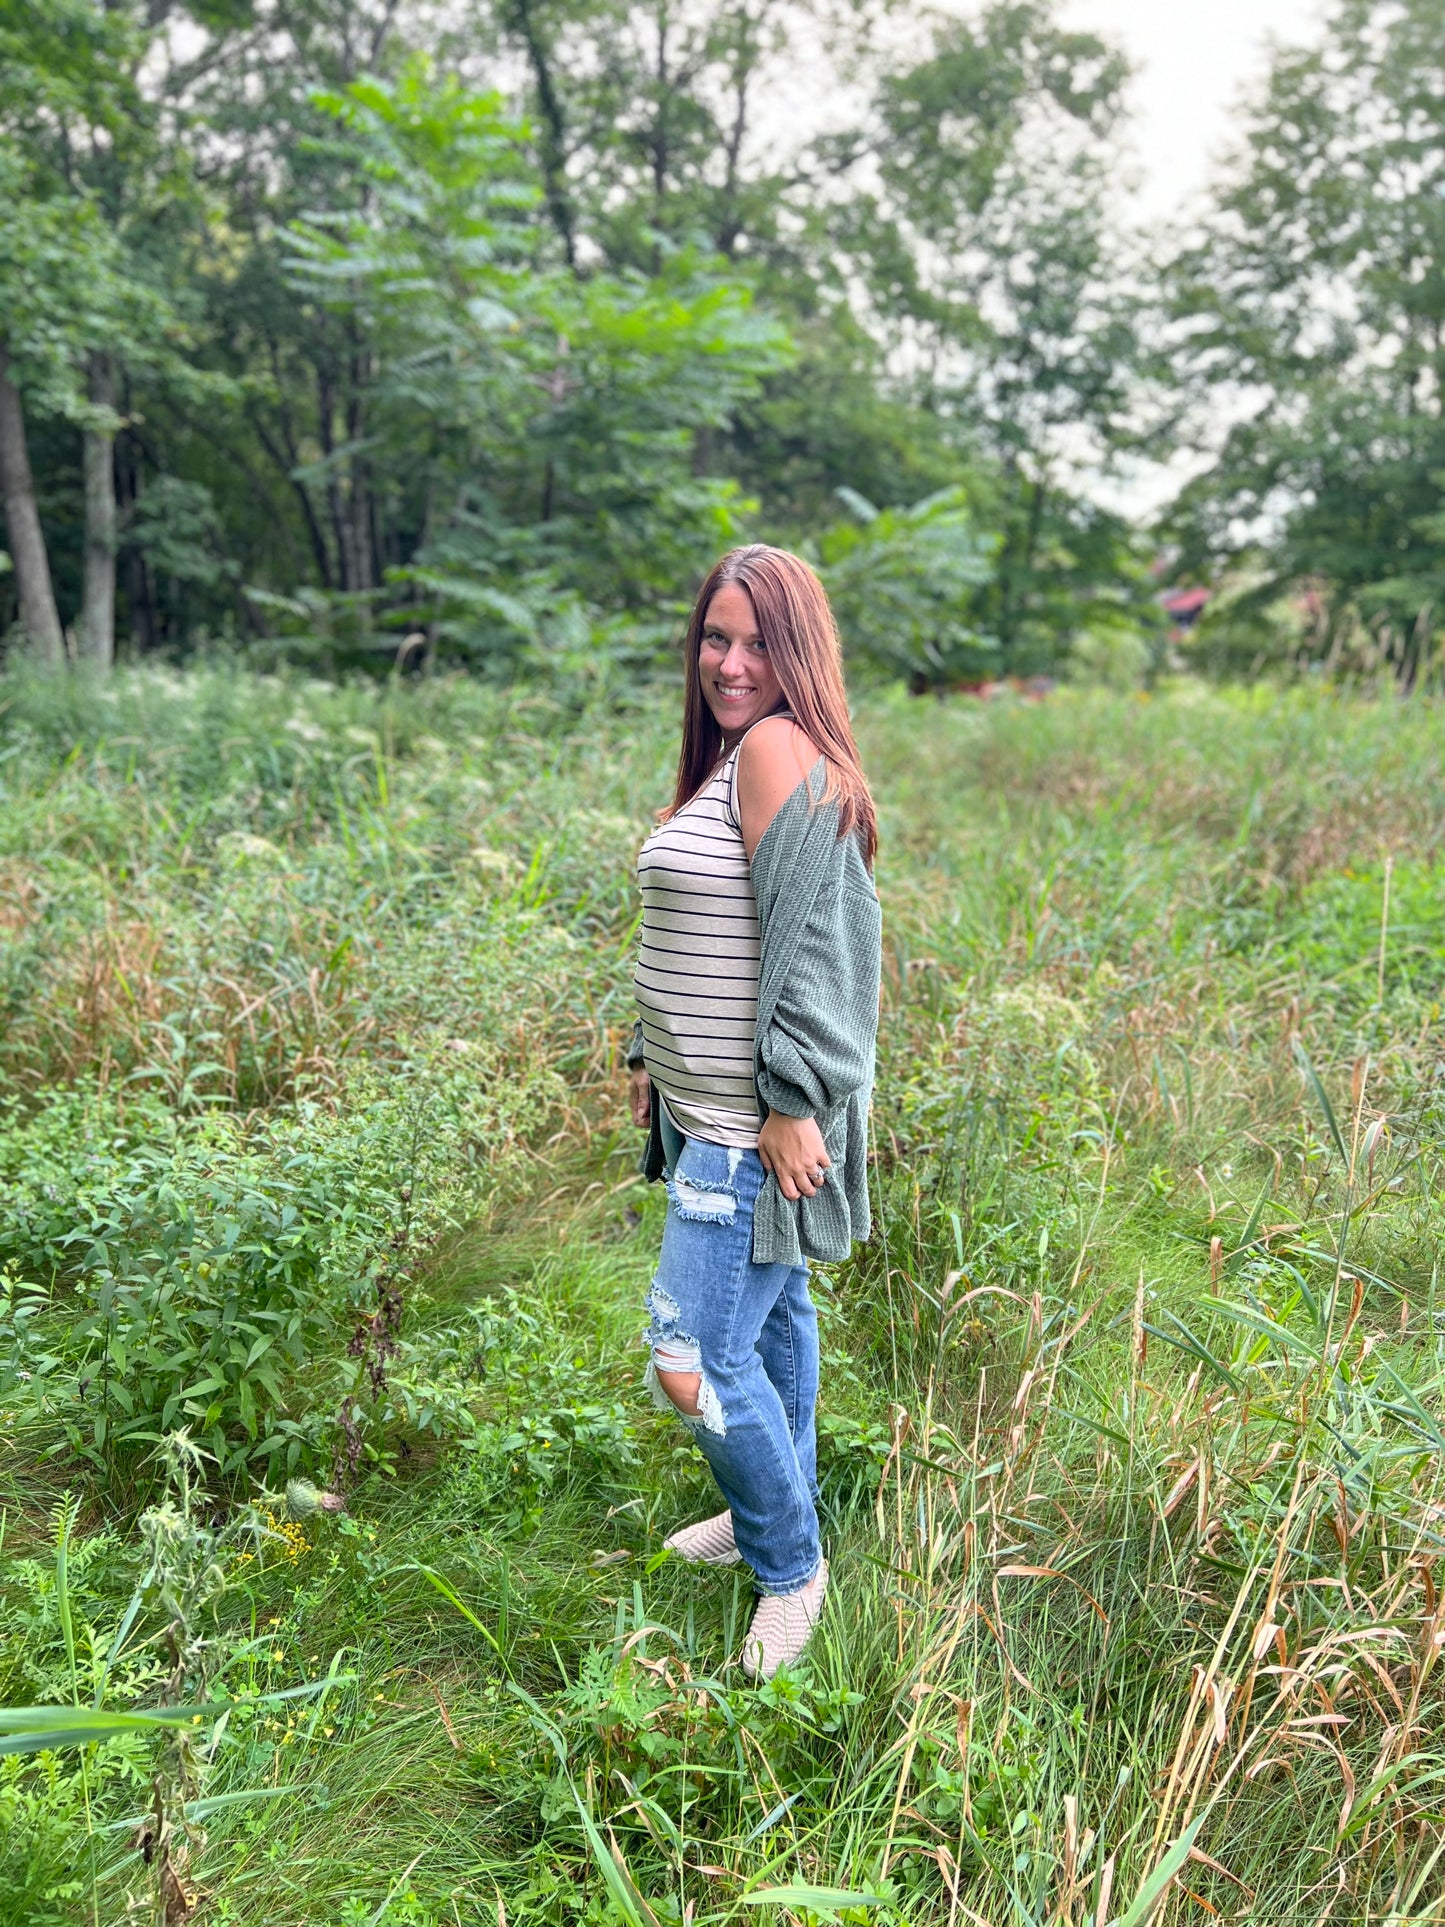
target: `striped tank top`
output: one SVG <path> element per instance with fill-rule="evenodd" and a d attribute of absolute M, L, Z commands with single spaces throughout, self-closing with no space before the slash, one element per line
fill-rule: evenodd
<path fill-rule="evenodd" d="M 760 1124 L 753 1065 L 760 949 L 756 903 L 737 811 L 737 746 L 698 793 L 648 837 L 639 856 L 638 875 L 643 904 L 642 936 L 634 983 L 642 1029 L 645 1066 L 676 1126 L 688 1136 L 733 1147 L 755 1148 Z"/>

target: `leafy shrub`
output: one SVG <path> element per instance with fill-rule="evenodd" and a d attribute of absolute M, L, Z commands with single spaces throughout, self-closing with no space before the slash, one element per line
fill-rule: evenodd
<path fill-rule="evenodd" d="M 832 529 L 822 545 L 823 573 L 850 659 L 861 659 L 889 676 L 904 676 L 919 690 L 996 675 L 1000 660 L 999 644 L 976 626 L 977 590 L 992 578 L 994 539 L 977 532 L 963 489 L 953 487 L 910 506 L 880 510 L 850 490 L 840 492 L 856 519 Z"/>
<path fill-rule="evenodd" d="M 1068 670 L 1072 679 L 1116 690 L 1132 690 L 1141 684 L 1150 666 L 1151 654 L 1149 644 L 1137 626 L 1128 620 L 1126 612 L 1120 609 L 1118 622 L 1096 620 L 1073 640 L 1068 657 Z"/>
<path fill-rule="evenodd" d="M 339 1113 L 312 1102 L 249 1125 L 228 1115 L 180 1121 L 151 1099 L 125 1105 L 114 1093 L 56 1092 L 29 1118 L 12 1111 L 0 1141 L 0 1177 L 11 1204 L 0 1233 L 5 1296 L 0 1301 L 0 1394 L 25 1421 L 58 1424 L 72 1453 L 98 1469 L 133 1468 L 163 1434 L 185 1425 L 228 1479 L 271 1464 L 291 1469 L 314 1458 L 336 1405 L 304 1394 L 318 1364 L 335 1358 L 442 1226 L 482 1207 L 488 1178 L 512 1149 L 519 1120 L 557 1095 L 546 1083 L 491 1079 L 454 1059 L 414 1065 L 409 1081 L 383 1081 L 373 1072 L 351 1078 Z"/>

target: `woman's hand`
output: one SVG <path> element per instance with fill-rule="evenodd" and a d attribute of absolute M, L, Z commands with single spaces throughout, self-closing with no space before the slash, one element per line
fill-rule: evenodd
<path fill-rule="evenodd" d="M 782 1195 L 790 1200 L 813 1195 L 821 1188 L 830 1162 L 819 1125 L 814 1117 L 798 1118 L 770 1111 L 759 1132 L 758 1153 L 765 1168 L 776 1176 Z"/>
<path fill-rule="evenodd" d="M 639 1129 L 648 1129 L 651 1119 L 651 1087 L 649 1075 L 644 1068 L 634 1068 L 629 1073 L 629 1101 L 632 1120 Z"/>

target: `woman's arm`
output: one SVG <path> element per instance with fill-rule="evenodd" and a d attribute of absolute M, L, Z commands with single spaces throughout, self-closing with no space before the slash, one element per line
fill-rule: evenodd
<path fill-rule="evenodd" d="M 773 717 L 755 726 L 749 733 L 739 754 L 737 792 L 739 825 L 749 861 L 775 815 L 817 763 L 819 752 L 805 732 L 787 717 Z M 830 1161 L 814 1114 L 796 1115 L 770 1108 L 759 1132 L 758 1151 L 765 1168 L 776 1176 L 780 1192 L 789 1200 L 812 1195 L 821 1188 Z"/>
<path fill-rule="evenodd" d="M 647 1129 L 651 1121 L 651 1088 L 649 1076 L 645 1068 L 642 1027 L 639 1019 L 634 1025 L 633 1033 L 623 1056 L 629 1077 L 629 1107 L 632 1120 L 638 1128 Z"/>

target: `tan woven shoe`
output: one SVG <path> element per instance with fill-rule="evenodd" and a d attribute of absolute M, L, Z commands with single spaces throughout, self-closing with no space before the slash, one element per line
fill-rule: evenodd
<path fill-rule="evenodd" d="M 665 1548 L 689 1563 L 700 1563 L 715 1566 L 729 1566 L 740 1562 L 741 1556 L 736 1545 L 730 1510 L 706 1520 L 681 1528 L 664 1541 Z"/>
<path fill-rule="evenodd" d="M 742 1663 L 747 1678 L 770 1680 L 782 1666 L 789 1665 L 801 1655 L 821 1614 L 828 1581 L 827 1562 L 821 1562 L 815 1575 L 802 1589 L 787 1595 L 760 1596 L 743 1650 Z"/>

